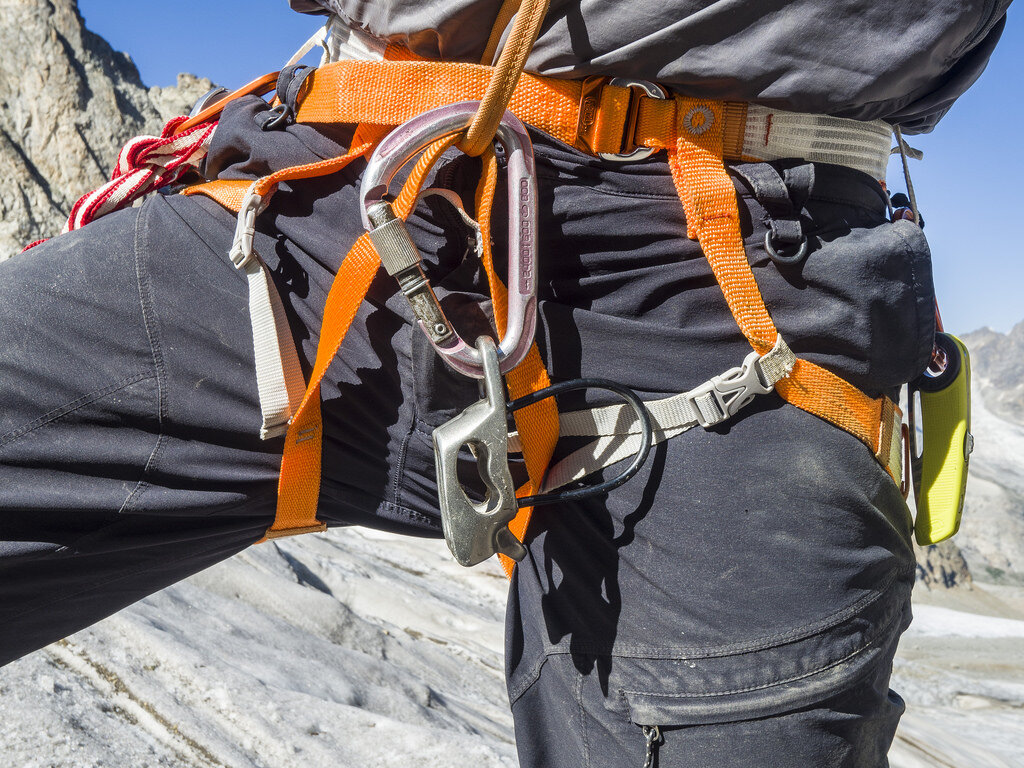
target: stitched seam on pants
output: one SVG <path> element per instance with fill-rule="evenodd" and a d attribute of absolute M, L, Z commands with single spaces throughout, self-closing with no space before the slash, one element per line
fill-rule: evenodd
<path fill-rule="evenodd" d="M 686 699 L 693 699 L 697 700 L 764 690 L 809 678 L 847 662 L 876 645 L 897 620 L 902 618 L 904 612 L 900 611 L 888 622 L 869 640 L 845 656 L 807 672 L 787 678 L 760 685 L 721 691 L 703 692 L 698 694 L 688 693 L 667 693 L 624 689 L 620 692 L 624 701 L 627 694 L 642 696 L 655 696 L 659 698 Z"/>
<path fill-rule="evenodd" d="M 510 704 L 513 704 L 540 678 L 541 670 L 548 659 L 548 654 L 540 656 L 528 673 L 523 674 L 522 678 L 518 684 L 514 686 L 509 686 L 508 692 Z"/>
<path fill-rule="evenodd" d="M 157 383 L 157 405 L 158 433 L 154 447 L 143 468 L 141 476 L 134 489 L 130 492 L 121 506 L 119 513 L 125 512 L 131 504 L 148 486 L 145 479 L 152 469 L 164 440 L 164 424 L 167 417 L 166 390 L 166 371 L 160 346 L 156 315 L 152 299 L 152 286 L 143 259 L 144 250 L 139 244 L 145 237 L 144 232 L 143 213 L 137 217 L 134 244 L 136 273 L 141 309 L 151 350 Z M 148 215 L 152 202 L 144 209 Z"/>
<path fill-rule="evenodd" d="M 415 426 L 416 418 L 415 408 L 412 417 L 412 422 L 403 439 L 399 448 L 392 481 L 391 496 L 392 494 L 394 506 L 403 506 L 402 495 L 403 484 L 409 444 L 412 437 L 416 430 Z"/>
<path fill-rule="evenodd" d="M 114 393 L 129 387 L 138 382 L 154 378 L 156 374 L 148 373 L 139 373 L 99 390 L 96 390 L 60 407 L 50 411 L 31 422 L 7 434 L 0 437 L 0 448 L 33 431 L 65 416 L 81 408 L 98 401 Z"/>
<path fill-rule="evenodd" d="M 589 768 L 591 764 L 590 759 L 590 749 L 587 725 L 587 719 L 586 712 L 583 701 L 583 688 L 584 676 L 578 671 L 576 671 L 576 696 L 580 721 L 580 731 L 582 739 L 583 755 L 583 764 L 584 768 Z"/>
<path fill-rule="evenodd" d="M 659 647 L 624 644 L 610 648 L 583 642 L 573 642 L 573 651 L 599 655 L 614 655 L 628 658 L 631 654 L 641 658 L 714 658 L 755 652 L 779 645 L 800 641 L 832 628 L 855 616 L 886 595 L 903 573 L 894 571 L 873 591 L 851 604 L 824 618 L 781 633 L 761 637 L 751 641 L 711 647 L 691 646 L 667 646 Z M 569 650 L 555 647 L 545 651 L 551 654 L 565 653 Z"/>

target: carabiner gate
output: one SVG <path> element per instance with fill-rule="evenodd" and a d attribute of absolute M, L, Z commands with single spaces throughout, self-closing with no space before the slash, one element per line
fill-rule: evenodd
<path fill-rule="evenodd" d="M 387 272 L 396 278 L 427 338 L 444 360 L 457 371 L 477 379 L 485 378 L 484 362 L 475 345 L 464 340 L 448 321 L 422 269 L 420 255 L 402 220 L 396 217 L 387 196 L 390 183 L 401 168 L 437 139 L 456 132 L 467 126 L 477 111 L 480 102 L 471 101 L 453 104 L 426 112 L 398 127 L 381 141 L 367 165 L 361 184 L 362 220 Z M 506 331 L 498 346 L 497 353 L 500 373 L 505 374 L 521 362 L 533 342 L 536 324 L 537 189 L 532 144 L 524 126 L 511 112 L 506 110 L 496 134 L 508 157 L 507 179 L 509 206 L 508 302 Z"/>

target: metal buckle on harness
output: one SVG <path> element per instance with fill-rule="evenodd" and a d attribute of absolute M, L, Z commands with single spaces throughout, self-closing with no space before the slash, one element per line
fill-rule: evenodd
<path fill-rule="evenodd" d="M 396 217 L 387 198 L 389 185 L 401 168 L 437 139 L 463 129 L 477 112 L 479 102 L 461 102 L 426 112 L 401 125 L 383 139 L 373 154 L 364 173 L 361 188 L 363 222 L 387 272 L 396 278 L 427 338 L 444 360 L 457 371 L 475 378 L 485 378 L 484 361 L 479 351 L 464 340 L 448 321 L 421 266 L 420 255 L 402 220 Z M 497 349 L 499 371 L 504 374 L 521 362 L 533 342 L 536 323 L 537 190 L 532 145 L 524 125 L 510 112 L 506 111 L 495 136 L 505 148 L 508 159 L 507 179 L 509 206 L 508 304 L 506 330 Z"/>
<path fill-rule="evenodd" d="M 606 161 L 629 162 L 645 159 L 655 152 L 654 148 L 637 146 L 634 140 L 635 132 L 640 110 L 640 99 L 646 97 L 665 100 L 668 93 L 659 85 L 652 82 L 627 78 L 609 78 L 602 76 L 594 76 L 583 80 L 578 114 L 576 148 L 591 154 L 596 154 Z M 597 130 L 601 124 L 599 118 L 602 92 L 606 86 L 629 88 L 631 93 L 620 140 L 620 147 L 617 153 L 596 152 Z"/>
<path fill-rule="evenodd" d="M 721 423 L 734 415 L 760 394 L 769 394 L 775 387 L 766 383 L 760 368 L 761 355 L 755 351 L 747 355 L 742 364 L 716 376 L 687 393 L 686 400 L 692 409 L 694 417 L 701 426 L 707 428 Z"/>

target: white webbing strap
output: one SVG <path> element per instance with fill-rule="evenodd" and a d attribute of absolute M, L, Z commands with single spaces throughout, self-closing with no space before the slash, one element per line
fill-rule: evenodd
<path fill-rule="evenodd" d="M 743 144 L 743 156 L 752 160 L 772 160 L 797 157 L 810 161 L 844 165 L 864 172 L 879 181 L 885 179 L 892 139 L 892 128 L 882 120 L 861 121 L 824 115 L 791 112 L 750 104 L 747 108 L 746 125 Z"/>
<path fill-rule="evenodd" d="M 262 414 L 261 440 L 286 434 L 288 421 L 297 408 L 305 392 L 305 382 L 283 304 L 265 264 L 253 248 L 256 216 L 265 209 L 267 201 L 255 193 L 255 183 L 248 191 L 240 209 L 230 256 L 234 265 L 246 274 L 249 291 L 249 309 L 253 340 L 257 384 Z"/>
<path fill-rule="evenodd" d="M 757 395 L 772 392 L 777 382 L 789 375 L 797 358 L 779 335 L 774 346 L 763 357 L 752 351 L 742 365 L 717 376 L 687 392 L 646 403 L 654 427 L 653 444 L 662 442 L 697 426 L 709 427 L 725 421 L 751 402 Z M 592 441 L 549 468 L 542 491 L 549 492 L 633 455 L 640 447 L 640 425 L 631 407 L 625 403 L 560 414 L 560 437 L 596 437 Z M 517 450 L 517 435 L 510 436 L 510 450 Z"/>

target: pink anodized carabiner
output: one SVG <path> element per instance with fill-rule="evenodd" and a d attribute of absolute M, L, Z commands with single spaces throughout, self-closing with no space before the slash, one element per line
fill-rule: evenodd
<path fill-rule="evenodd" d="M 463 129 L 477 112 L 479 102 L 471 101 L 444 106 L 424 113 L 398 127 L 382 140 L 369 161 L 361 183 L 362 220 L 387 272 L 397 279 L 412 308 L 420 326 L 435 349 L 450 366 L 464 374 L 478 379 L 484 377 L 483 361 L 475 343 L 465 341 L 446 318 L 420 265 L 420 255 L 408 234 L 403 221 L 395 216 L 387 197 L 390 183 L 398 172 L 435 140 Z M 508 301 L 506 331 L 497 349 L 500 373 L 505 374 L 523 360 L 533 342 L 536 326 L 537 189 L 532 143 L 524 126 L 511 112 L 505 111 L 495 137 L 503 145 L 508 159 L 507 180 L 509 207 Z"/>

